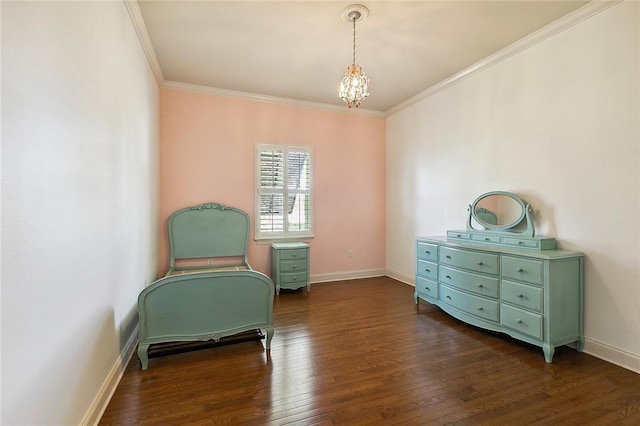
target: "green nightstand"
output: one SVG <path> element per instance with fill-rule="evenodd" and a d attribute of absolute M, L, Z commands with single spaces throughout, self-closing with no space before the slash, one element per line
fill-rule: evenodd
<path fill-rule="evenodd" d="M 297 289 L 306 286 L 307 293 L 310 291 L 309 268 L 309 245 L 305 243 L 271 243 L 271 277 L 276 287 L 276 294 L 279 294 L 281 288 L 286 289 Z"/>

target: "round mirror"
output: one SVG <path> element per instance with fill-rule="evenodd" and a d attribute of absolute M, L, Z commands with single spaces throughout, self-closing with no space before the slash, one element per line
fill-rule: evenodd
<path fill-rule="evenodd" d="M 525 218 L 526 210 L 526 206 L 522 199 L 511 193 L 499 191 L 495 191 L 484 194 L 477 198 L 471 206 L 471 215 L 477 223 L 486 229 L 504 230 L 516 227 Z"/>

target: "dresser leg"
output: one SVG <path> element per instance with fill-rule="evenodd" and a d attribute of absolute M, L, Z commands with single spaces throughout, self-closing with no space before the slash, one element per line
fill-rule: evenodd
<path fill-rule="evenodd" d="M 555 347 L 547 343 L 543 343 L 543 348 L 545 359 L 546 363 L 552 363 L 552 359 L 555 351 Z"/>

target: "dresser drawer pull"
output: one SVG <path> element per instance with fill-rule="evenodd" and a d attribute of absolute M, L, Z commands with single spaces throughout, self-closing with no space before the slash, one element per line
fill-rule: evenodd
<path fill-rule="evenodd" d="M 484 238 L 485 241 L 489 241 L 491 239 L 487 237 Z"/>
<path fill-rule="evenodd" d="M 450 279 L 451 279 L 451 276 L 450 275 L 446 275 L 445 278 Z"/>
<path fill-rule="evenodd" d="M 460 238 L 463 236 L 460 234 L 456 234 L 456 237 Z"/>
<path fill-rule="evenodd" d="M 484 265 L 484 264 L 481 260 L 480 262 L 476 263 L 480 266 Z"/>
<path fill-rule="evenodd" d="M 515 321 L 519 324 L 523 324 L 523 321 L 520 319 L 519 319 Z"/>
<path fill-rule="evenodd" d="M 447 259 L 451 259 L 451 256 L 447 255 L 444 257 Z"/>
<path fill-rule="evenodd" d="M 523 244 L 523 241 L 517 241 L 519 242 L 516 244 L 521 245 Z"/>
<path fill-rule="evenodd" d="M 451 296 L 447 295 L 446 298 L 450 300 L 452 299 Z"/>
<path fill-rule="evenodd" d="M 430 291 L 430 288 L 429 287 L 425 287 L 425 290 Z"/>
<path fill-rule="evenodd" d="M 425 269 L 426 274 L 427 273 L 430 273 L 431 272 L 430 269 Z"/>
<path fill-rule="evenodd" d="M 431 254 L 429 250 L 425 250 L 425 254 L 430 255 Z"/>
<path fill-rule="evenodd" d="M 485 287 L 481 284 L 479 284 L 478 287 L 479 288 L 481 289 Z"/>
<path fill-rule="evenodd" d="M 479 312 L 480 311 L 483 311 L 484 310 L 483 307 L 478 307 Z"/>
<path fill-rule="evenodd" d="M 524 269 L 522 268 L 518 268 L 516 271 L 520 273 L 524 272 Z"/>
<path fill-rule="evenodd" d="M 524 298 L 524 295 L 522 294 L 520 294 L 516 297 L 520 298 Z"/>
<path fill-rule="evenodd" d="M 298 266 L 294 265 L 293 264 L 292 269 L 297 269 L 297 267 Z"/>
<path fill-rule="evenodd" d="M 297 256 L 297 254 L 295 253 L 291 255 L 293 256 L 291 257 L 296 258 Z"/>

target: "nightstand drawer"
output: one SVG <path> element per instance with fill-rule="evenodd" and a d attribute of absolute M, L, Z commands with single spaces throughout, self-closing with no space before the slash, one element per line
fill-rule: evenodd
<path fill-rule="evenodd" d="M 497 277 L 476 274 L 462 271 L 443 266 L 439 266 L 438 274 L 440 278 L 439 281 L 450 286 L 488 297 L 498 298 L 499 281 Z"/>
<path fill-rule="evenodd" d="M 280 255 L 280 260 L 285 260 L 306 259 L 307 255 L 307 249 L 288 249 L 284 250 L 281 250 Z"/>
<path fill-rule="evenodd" d="M 417 264 L 417 274 L 426 278 L 434 280 L 438 280 L 438 268 L 437 264 L 425 261 L 421 259 L 418 259 Z"/>
<path fill-rule="evenodd" d="M 538 339 L 543 339 L 543 316 L 506 305 L 501 306 L 502 324 L 505 326 Z"/>
<path fill-rule="evenodd" d="M 300 283 L 306 283 L 308 280 L 307 274 L 306 272 L 302 272 L 300 273 L 285 273 L 281 274 L 281 278 L 280 282 L 283 284 Z"/>
<path fill-rule="evenodd" d="M 529 285 L 516 283 L 511 281 L 503 280 L 501 294 L 502 301 L 539 312 L 543 312 L 543 289 L 539 287 L 533 287 Z"/>
<path fill-rule="evenodd" d="M 439 259 L 440 263 L 473 271 L 496 275 L 498 274 L 499 256 L 496 254 L 456 249 L 445 247 L 440 247 L 439 254 Z"/>
<path fill-rule="evenodd" d="M 535 284 L 542 284 L 543 270 L 543 262 L 538 260 L 533 260 L 507 256 L 503 256 L 501 270 L 503 278 L 513 279 L 518 281 L 522 281 Z"/>
<path fill-rule="evenodd" d="M 499 302 L 461 292 L 444 285 L 441 285 L 439 289 L 440 293 L 440 300 L 442 300 L 448 304 L 460 310 L 468 313 L 491 321 L 498 322 L 499 318 Z"/>
<path fill-rule="evenodd" d="M 306 258 L 299 260 L 282 260 L 280 266 L 280 271 L 284 273 L 287 272 L 305 272 L 307 268 L 307 262 Z"/>
<path fill-rule="evenodd" d="M 417 242 L 417 255 L 418 259 L 430 260 L 437 261 L 438 257 L 437 245 L 425 243 L 421 242 Z"/>

